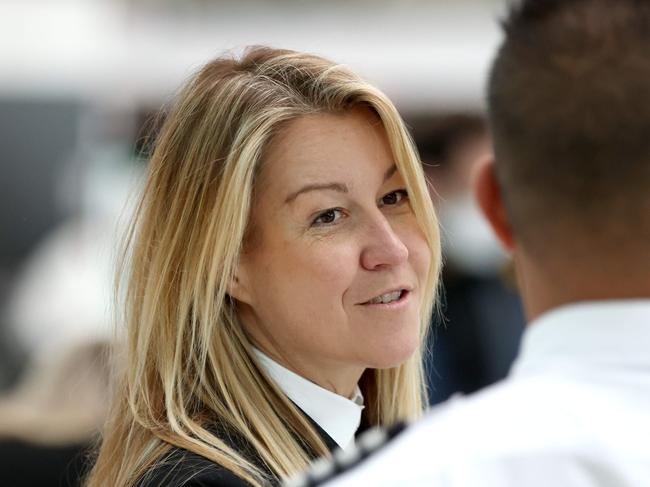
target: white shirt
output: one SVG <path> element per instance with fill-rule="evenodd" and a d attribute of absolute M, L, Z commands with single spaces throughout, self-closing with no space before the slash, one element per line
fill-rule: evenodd
<path fill-rule="evenodd" d="M 267 373 L 276 383 L 283 392 L 306 414 L 324 430 L 342 449 L 346 449 L 353 445 L 355 436 L 360 424 L 362 411 L 364 407 L 364 400 L 358 385 L 352 399 L 349 399 L 323 388 L 280 365 L 258 349 L 254 349 L 257 357 Z"/>
<path fill-rule="evenodd" d="M 583 303 L 564 307 L 548 312 L 532 323 L 525 333 L 520 355 L 506 380 L 467 398 L 454 399 L 430 412 L 424 420 L 410 428 L 364 462 L 326 485 L 330 487 L 370 486 L 385 487 L 556 487 L 650 487 L 650 300 Z"/>

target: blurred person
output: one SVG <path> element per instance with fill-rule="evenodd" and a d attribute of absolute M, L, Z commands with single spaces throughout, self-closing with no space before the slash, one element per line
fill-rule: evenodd
<path fill-rule="evenodd" d="M 109 376 L 107 356 L 112 338 L 109 316 L 112 249 L 114 245 L 114 229 L 125 202 L 127 188 L 132 186 L 136 175 L 133 166 L 125 161 L 120 151 L 107 151 L 104 146 L 96 146 L 90 159 L 83 158 L 83 151 L 78 148 L 73 159 L 84 160 L 83 171 L 63 172 L 59 181 L 60 186 L 71 187 L 68 177 L 79 178 L 81 209 L 75 217 L 66 219 L 40 240 L 20 268 L 8 294 L 7 310 L 3 315 L 13 339 L 13 347 L 25 354 L 26 366 L 17 383 L 0 398 L 0 484 L 13 486 L 80 486 L 87 469 L 87 456 L 106 417 Z"/>
<path fill-rule="evenodd" d="M 126 343 L 123 369 L 89 486 L 275 486 L 282 479 L 304 469 L 314 458 L 351 445 L 358 429 L 419 417 L 427 401 L 421 369 L 421 348 L 433 304 L 440 261 L 437 225 L 420 164 L 401 119 L 388 98 L 345 68 L 314 55 L 260 47 L 247 49 L 240 59 L 220 58 L 206 65 L 185 87 L 160 130 L 150 162 L 148 178 L 127 242 Z"/>
<path fill-rule="evenodd" d="M 9 295 L 7 319 L 17 349 L 24 351 L 26 364 L 16 383 L 0 400 L 0 484 L 15 486 L 79 486 L 84 473 L 86 456 L 106 418 L 106 405 L 108 401 L 108 368 L 105 364 L 108 344 L 111 340 L 108 315 L 110 272 L 110 259 L 103 253 L 109 246 L 106 229 L 99 218 L 94 222 L 89 218 L 70 220 L 57 228 L 41 241 L 22 267 Z"/>
<path fill-rule="evenodd" d="M 650 184 L 650 5 L 646 0 L 525 0 L 513 6 L 504 25 L 506 37 L 493 63 L 488 86 L 488 108 L 496 155 L 478 166 L 475 185 L 478 202 L 504 247 L 513 254 L 529 324 L 524 335 L 521 352 L 509 377 L 494 387 L 435 409 L 422 421 L 404 431 L 366 461 L 325 485 L 329 487 L 368 486 L 500 486 L 645 487 L 650 485 Z M 335 464 L 320 463 L 310 477 L 323 478 L 382 443 L 382 432 L 360 439 L 362 452 L 349 452 Z M 320 483 L 297 480 L 293 485 L 312 485 Z"/>
<path fill-rule="evenodd" d="M 424 121 L 413 131 L 423 164 L 424 171 L 430 182 L 429 187 L 443 230 L 442 235 L 443 254 L 448 264 L 454 272 L 480 276 L 484 275 L 491 276 L 501 271 L 508 260 L 505 252 L 501 249 L 497 240 L 483 217 L 472 193 L 471 176 L 477 164 L 484 156 L 493 150 L 486 122 L 480 115 L 459 113 L 443 116 L 435 120 Z"/>
<path fill-rule="evenodd" d="M 77 195 L 74 185 L 61 192 L 62 173 L 79 174 L 79 161 L 72 156 L 78 145 L 80 125 L 85 113 L 84 103 L 73 98 L 57 99 L 50 97 L 32 98 L 28 96 L 13 97 L 0 94 L 0 159 L 2 167 L 0 184 L 0 391 L 6 391 L 15 385 L 26 363 L 28 351 L 14 331 L 8 309 L 11 304 L 15 281 L 22 279 L 23 264 L 46 234 L 74 213 L 78 209 L 74 202 Z"/>
<path fill-rule="evenodd" d="M 442 322 L 435 322 L 439 316 L 434 313 L 430 343 L 431 353 L 427 354 L 427 375 L 429 386 L 429 397 L 431 405 L 444 401 L 455 393 L 472 393 L 505 377 L 516 355 L 525 320 L 520 298 L 510 279 L 510 262 L 480 211 L 472 192 L 471 174 L 484 155 L 491 152 L 491 143 L 486 122 L 481 115 L 457 113 L 426 120 L 412 121 L 414 133 L 442 230 L 442 246 L 445 263 L 443 271 Z"/>
<path fill-rule="evenodd" d="M 19 269 L 8 295 L 5 317 L 11 336 L 15 338 L 16 346 L 32 357 L 54 353 L 78 343 L 112 340 L 111 313 L 111 292 L 113 280 L 116 238 L 125 216 L 129 213 L 129 195 L 142 179 L 142 169 L 134 162 L 123 144 L 104 141 L 87 142 L 88 147 L 79 148 L 72 158 L 84 161 L 80 169 L 65 171 L 59 177 L 59 193 L 65 193 L 70 186 L 78 186 L 79 200 L 75 215 L 65 219 L 50 230 L 34 247 Z"/>

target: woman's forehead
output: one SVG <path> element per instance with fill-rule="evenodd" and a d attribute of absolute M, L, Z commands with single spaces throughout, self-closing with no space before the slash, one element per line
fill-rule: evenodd
<path fill-rule="evenodd" d="M 339 114 L 326 113 L 302 116 L 290 121 L 272 141 L 269 146 L 262 165 L 260 177 L 268 184 L 287 184 L 294 180 L 303 182 L 336 175 L 352 177 L 376 172 L 381 175 L 395 164 L 390 145 L 383 126 L 369 109 L 355 109 Z"/>

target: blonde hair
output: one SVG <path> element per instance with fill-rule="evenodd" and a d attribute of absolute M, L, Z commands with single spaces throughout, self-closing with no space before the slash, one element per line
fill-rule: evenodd
<path fill-rule="evenodd" d="M 363 104 L 378 114 L 390 140 L 397 166 L 405 180 L 415 215 L 433 253 L 422 310 L 422 344 L 425 336 L 436 289 L 440 263 L 438 226 L 414 147 L 394 106 L 382 93 L 345 68 L 313 55 L 261 47 L 248 48 L 239 60 L 223 57 L 208 64 L 187 83 L 162 127 L 151 158 L 147 182 L 127 239 L 130 258 L 125 300 L 127 357 L 99 454 L 87 486 L 131 486 L 174 446 L 194 452 L 228 469 L 257 487 L 271 479 L 207 428 L 211 421 L 226 425 L 248 441 L 275 477 L 284 478 L 304 469 L 311 460 L 310 454 L 328 455 L 327 448 L 312 425 L 262 371 L 227 292 L 245 238 L 257 168 L 266 146 L 283 122 L 313 113 L 340 113 Z M 365 422 L 371 425 L 384 425 L 419 417 L 426 401 L 420 351 L 400 366 L 384 370 L 367 370 L 359 384 L 366 399 Z"/>

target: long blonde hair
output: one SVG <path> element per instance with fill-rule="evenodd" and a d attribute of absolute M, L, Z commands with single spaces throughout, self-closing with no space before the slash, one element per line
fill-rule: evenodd
<path fill-rule="evenodd" d="M 125 290 L 126 356 L 99 454 L 88 480 L 88 486 L 131 486 L 174 446 L 194 452 L 228 469 L 257 487 L 266 484 L 269 476 L 207 429 L 212 420 L 228 426 L 248 441 L 275 477 L 284 478 L 306 468 L 313 454 L 328 455 L 327 447 L 307 419 L 264 373 L 256 359 L 227 290 L 245 238 L 257 168 L 265 148 L 281 123 L 308 113 L 341 113 L 361 104 L 375 111 L 385 127 L 398 168 L 405 180 L 415 215 L 433 253 L 421 315 L 423 344 L 434 300 L 440 263 L 437 223 L 413 144 L 394 106 L 382 93 L 345 68 L 313 55 L 261 47 L 248 48 L 240 59 L 220 58 L 206 65 L 187 83 L 161 128 L 150 162 L 147 182 L 127 238 L 124 268 L 129 270 Z M 401 366 L 384 370 L 367 370 L 359 383 L 366 400 L 364 420 L 368 425 L 383 425 L 419 417 L 426 402 L 420 350 Z"/>

